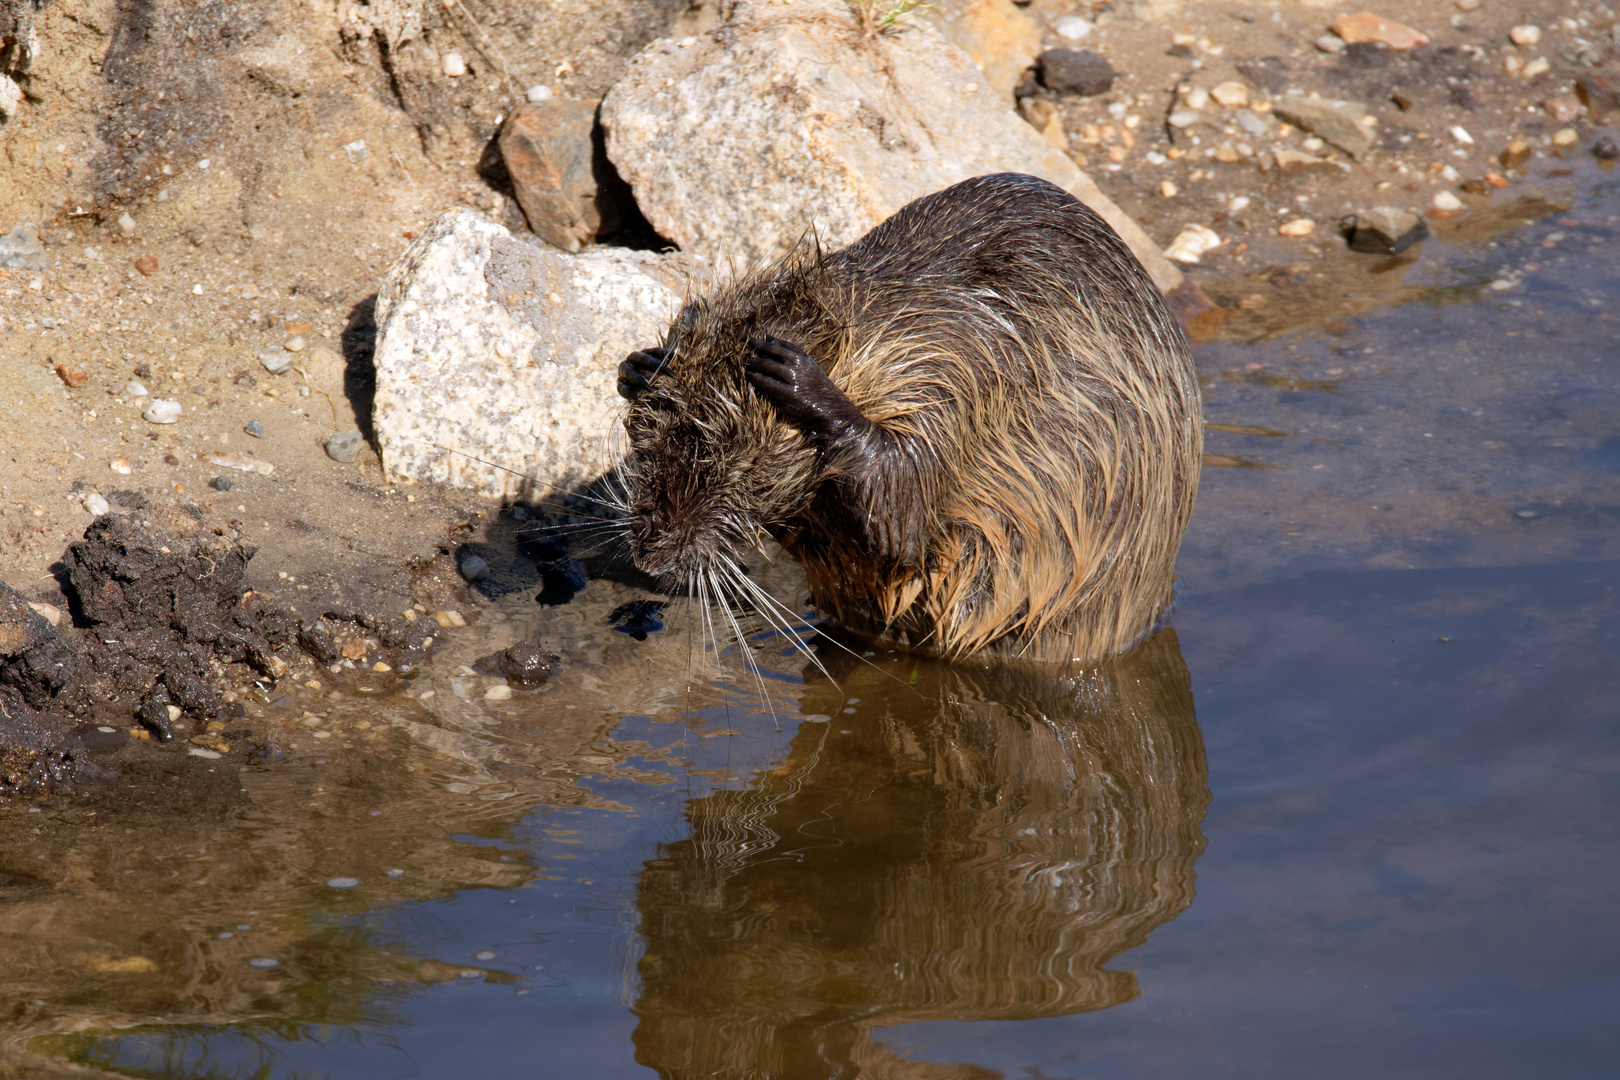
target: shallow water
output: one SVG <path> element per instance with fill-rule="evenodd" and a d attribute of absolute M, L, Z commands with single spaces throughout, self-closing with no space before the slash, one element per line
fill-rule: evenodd
<path fill-rule="evenodd" d="M 679 623 L 638 643 L 604 621 L 639 589 L 601 579 L 566 606 L 538 608 L 531 589 L 509 592 L 404 697 L 282 701 L 289 761 L 243 773 L 248 797 L 214 815 L 48 835 L 80 871 L 50 894 L 0 880 L 8 928 L 40 927 L 39 956 L 13 968 L 7 1024 L 30 1052 L 149 1077 L 718 1077 L 1613 1076 L 1620 1047 L 1620 621 L 1620 182 L 1587 165 L 1439 230 L 1415 260 L 1333 259 L 1212 283 L 1220 309 L 1197 325 L 1212 455 L 1181 562 L 1182 590 L 1169 627 L 1129 656 L 1072 680 L 820 650 L 831 678 L 778 654 L 769 711 L 749 691 L 693 684 Z M 457 665 L 536 633 L 564 656 L 563 676 L 503 702 Z M 35 822 L 19 811 L 0 814 L 0 843 L 25 843 Z"/>

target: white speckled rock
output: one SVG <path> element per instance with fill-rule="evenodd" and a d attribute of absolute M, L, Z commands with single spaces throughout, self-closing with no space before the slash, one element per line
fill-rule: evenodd
<path fill-rule="evenodd" d="M 855 240 L 912 200 L 976 175 L 1006 171 L 1030 173 L 1059 184 L 1101 214 L 1129 244 L 1163 291 L 1176 287 L 1183 276 L 1146 234 L 1063 153 L 1020 119 L 991 89 L 975 62 L 921 19 L 907 18 L 889 32 L 863 35 L 846 0 L 739 0 L 727 24 L 703 37 L 653 42 L 638 56 L 604 101 L 601 113 L 609 155 L 653 225 L 682 249 L 715 264 L 762 262 L 782 255 L 813 225 L 825 247 L 837 248 Z"/>
<path fill-rule="evenodd" d="M 615 392 L 616 367 L 629 351 L 658 343 L 687 291 L 688 258 L 604 247 L 573 256 L 519 240 L 476 212 L 452 209 L 423 231 L 391 271 L 378 298 L 374 423 L 386 472 L 391 479 L 442 482 L 492 495 L 538 497 L 588 481 L 610 467 L 623 404 Z"/>

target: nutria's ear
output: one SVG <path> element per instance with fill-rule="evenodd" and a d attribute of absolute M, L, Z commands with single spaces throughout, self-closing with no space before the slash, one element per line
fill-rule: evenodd
<path fill-rule="evenodd" d="M 653 378 L 667 369 L 668 350 L 663 348 L 650 348 L 630 354 L 618 367 L 617 392 L 627 400 L 634 401 L 650 387 Z"/>

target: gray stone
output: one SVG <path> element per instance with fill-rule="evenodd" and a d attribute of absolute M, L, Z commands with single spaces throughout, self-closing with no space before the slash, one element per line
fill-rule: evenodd
<path fill-rule="evenodd" d="M 1069 48 L 1057 48 L 1044 51 L 1037 60 L 1038 76 L 1042 85 L 1055 93 L 1094 96 L 1108 92 L 1113 84 L 1115 73 L 1107 59 L 1089 50 Z"/>
<path fill-rule="evenodd" d="M 324 443 L 326 453 L 332 460 L 342 463 L 350 463 L 356 459 L 364 442 L 363 437 L 359 431 L 338 432 L 328 436 Z"/>
<path fill-rule="evenodd" d="M 1067 155 L 1024 122 L 993 92 L 972 60 L 921 20 L 903 19 L 892 32 L 863 36 L 851 6 L 842 0 L 802 0 L 791 5 L 739 0 L 722 28 L 700 38 L 656 41 L 639 54 L 602 104 L 608 154 L 654 228 L 681 248 L 717 265 L 761 264 L 787 253 L 811 227 L 825 248 L 852 243 L 910 201 L 973 176 L 1006 171 L 1034 174 L 1062 186 L 1103 216 L 1134 251 L 1162 290 L 1176 287 L 1183 276 L 1135 222 L 1101 192 Z"/>
<path fill-rule="evenodd" d="M 262 423 L 257 420 L 250 420 L 244 427 L 244 432 L 250 436 L 257 438 L 262 438 L 264 434 L 264 429 Z"/>
<path fill-rule="evenodd" d="M 1355 251 L 1390 255 L 1399 253 L 1428 235 L 1427 227 L 1419 216 L 1394 207 L 1380 206 L 1357 214 L 1348 220 L 1349 245 Z"/>
<path fill-rule="evenodd" d="M 233 489 L 233 483 L 228 479 L 224 477 L 216 477 L 209 482 L 209 486 L 213 489 L 220 492 L 227 492 Z"/>
<path fill-rule="evenodd" d="M 48 263 L 43 245 L 31 231 L 22 226 L 17 226 L 9 233 L 0 237 L 0 268 L 37 271 L 48 270 Z"/>
<path fill-rule="evenodd" d="M 258 352 L 258 358 L 262 366 L 272 374 L 279 375 L 290 369 L 294 361 L 293 354 L 280 345 L 270 345 Z"/>
<path fill-rule="evenodd" d="M 1257 113 L 1249 108 L 1239 109 L 1235 114 L 1235 119 L 1239 127 L 1246 133 L 1256 138 L 1265 137 L 1272 130 L 1272 125 L 1268 117 Z"/>
<path fill-rule="evenodd" d="M 489 565 L 481 556 L 471 555 L 462 560 L 458 566 L 458 571 L 463 578 L 470 583 L 474 583 L 487 577 L 489 573 Z"/>
<path fill-rule="evenodd" d="M 1321 137 L 1357 159 L 1361 158 L 1374 144 L 1374 133 L 1362 122 L 1367 114 L 1364 108 L 1353 103 L 1321 101 L 1291 96 L 1278 100 L 1272 111 L 1281 120 L 1295 125 Z"/>
<path fill-rule="evenodd" d="M 613 465 L 623 403 L 616 393 L 616 367 L 628 353 L 660 341 L 690 288 L 694 262 L 687 256 L 594 247 L 575 256 L 513 238 L 505 229 L 471 210 L 451 210 L 425 229 L 390 272 L 377 303 L 375 424 L 386 474 L 393 479 L 441 482 L 497 496 L 547 496 L 597 477 Z"/>

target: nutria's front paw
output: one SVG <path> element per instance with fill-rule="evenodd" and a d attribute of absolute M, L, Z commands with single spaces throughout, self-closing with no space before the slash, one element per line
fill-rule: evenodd
<path fill-rule="evenodd" d="M 627 400 L 633 401 L 649 388 L 653 377 L 666 367 L 668 350 L 664 348 L 650 348 L 630 354 L 618 367 L 617 392 Z"/>
<path fill-rule="evenodd" d="M 745 359 L 746 378 L 757 394 L 771 403 L 782 418 L 808 435 L 828 442 L 866 427 L 868 422 L 837 386 L 833 384 L 819 364 L 799 347 L 782 339 L 760 338 L 750 342 L 751 352 Z"/>

